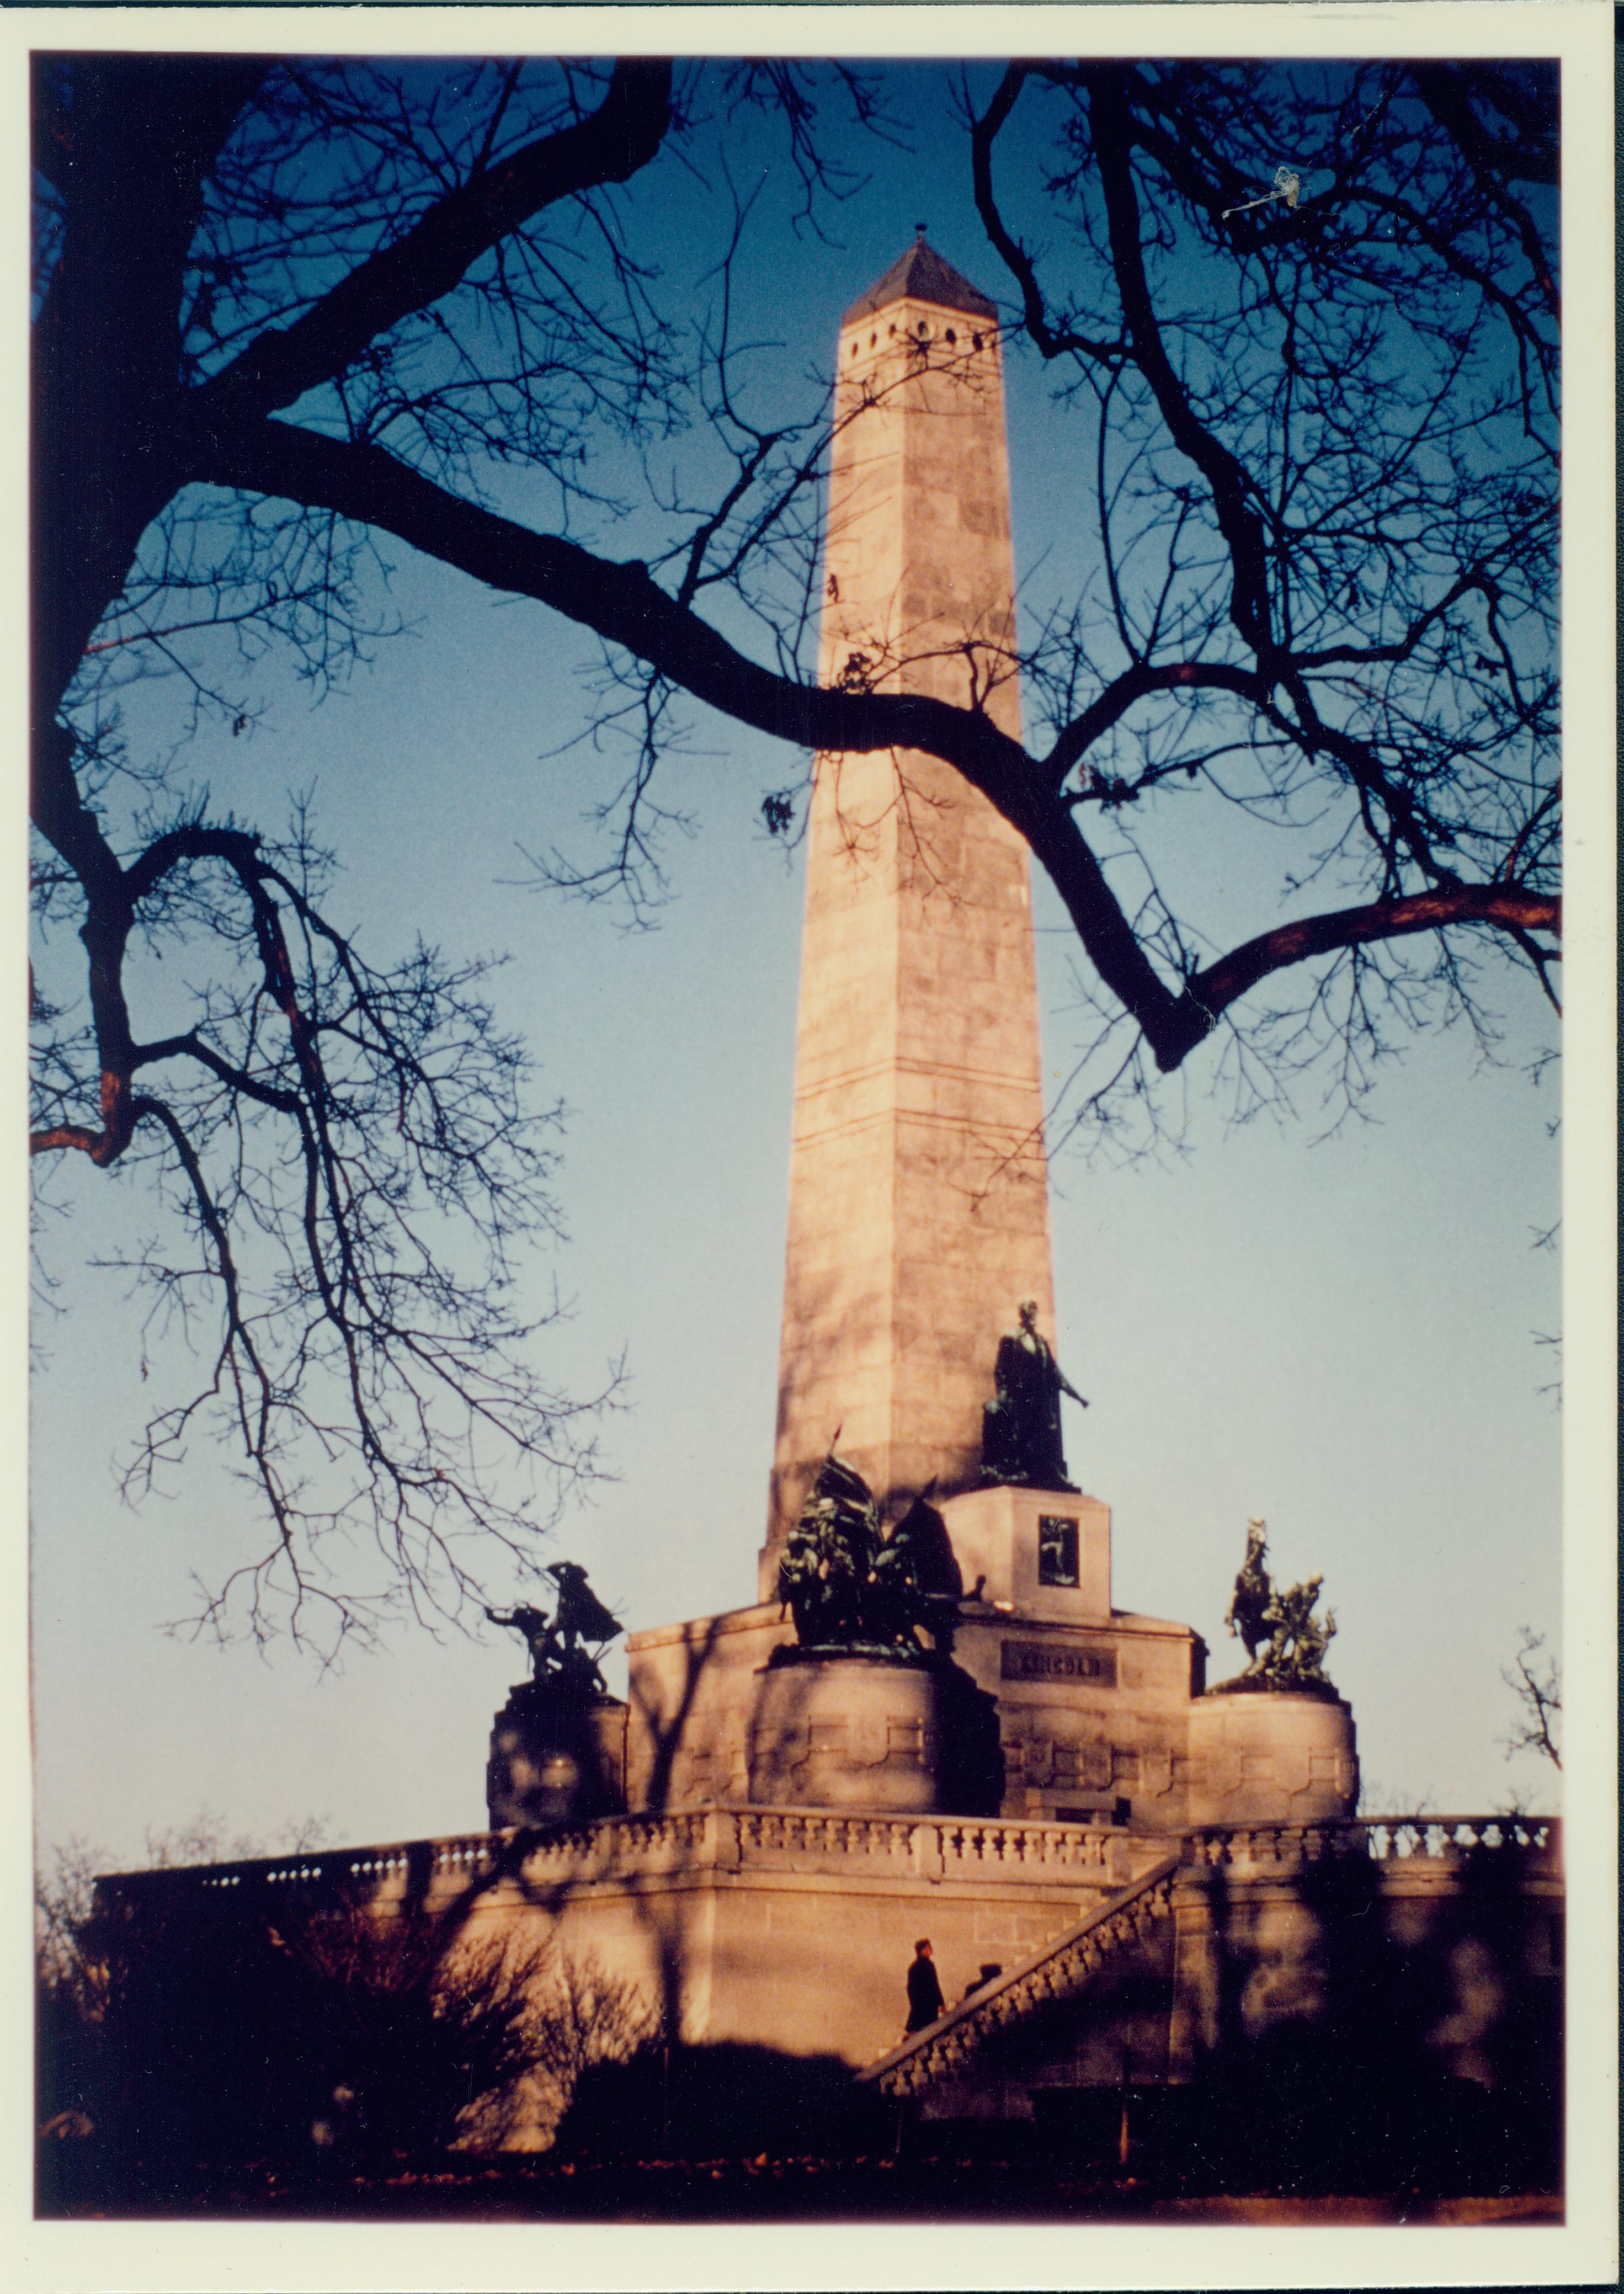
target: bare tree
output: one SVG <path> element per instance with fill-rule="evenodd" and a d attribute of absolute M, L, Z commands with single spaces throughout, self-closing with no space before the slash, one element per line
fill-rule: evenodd
<path fill-rule="evenodd" d="M 110 1860 L 103 1852 L 77 1835 L 52 1849 L 50 1864 L 37 1874 L 35 1897 L 37 1972 L 45 2000 L 56 2003 L 83 2023 L 98 2021 L 104 2004 L 105 1973 L 85 1945 L 93 1910 L 96 1877 Z"/>
<path fill-rule="evenodd" d="M 1560 1770 L 1562 1767 L 1559 1739 L 1562 1708 L 1561 1671 L 1555 1658 L 1540 1659 L 1547 1638 L 1526 1625 L 1521 1628 L 1512 1665 L 1501 1669 L 1501 1678 L 1516 1700 L 1520 1716 L 1505 1741 L 1507 1759 L 1531 1749 Z"/>
<path fill-rule="evenodd" d="M 85 1948 L 95 1908 L 94 1893 L 98 1876 L 111 1868 L 112 1858 L 104 1851 L 76 1835 L 52 1847 L 48 1862 L 37 1872 L 35 1891 L 37 1959 L 42 1982 L 49 1989 L 66 1989 L 84 2001 L 93 1997 L 96 1981 L 93 1960 Z M 300 1856 L 320 1845 L 329 1836 L 329 1818 L 314 1815 L 284 1820 L 263 1841 L 248 1834 L 232 1834 L 224 1818 L 205 1808 L 183 1826 L 146 1832 L 147 1865 L 154 1870 L 172 1870 L 276 1853 Z"/>
<path fill-rule="evenodd" d="M 280 1623 L 329 1647 L 403 1598 L 421 1615 L 458 1610 L 483 1536 L 524 1555 L 550 1512 L 499 1470 L 516 1453 L 556 1502 L 595 1463 L 589 1396 L 569 1397 L 537 1373 L 533 1337 L 558 1309 L 518 1310 L 517 1254 L 556 1223 L 546 1187 L 556 1113 L 530 1104 L 527 1055 L 493 1021 L 482 962 L 422 946 L 378 965 L 339 926 L 322 898 L 329 866 L 299 813 L 280 843 L 173 792 L 165 758 L 130 753 L 118 719 L 125 687 L 164 671 L 180 678 L 192 713 L 231 708 L 199 641 L 228 631 L 242 654 L 280 639 L 320 684 L 382 625 L 360 600 L 368 541 L 320 509 L 212 491 L 190 450 L 173 457 L 165 435 L 218 386 L 264 411 L 303 395 L 298 350 L 321 313 L 331 408 L 354 441 L 394 437 L 386 402 L 411 403 L 448 466 L 465 469 L 487 426 L 510 453 L 567 474 L 582 417 L 629 423 L 657 395 L 662 352 L 605 218 L 581 213 L 561 250 L 516 245 L 473 301 L 507 333 L 484 378 L 458 373 L 432 304 L 516 223 L 640 165 L 664 126 L 668 76 L 477 69 L 469 76 L 136 57 L 44 60 L 38 69 L 41 298 L 36 329 L 37 898 L 46 960 L 64 927 L 84 942 L 87 1000 L 54 1005 L 37 988 L 36 1153 L 146 1175 L 164 1216 L 123 1262 L 150 1290 L 153 1336 L 178 1327 L 203 1354 L 203 1380 L 153 1415 L 126 1478 L 136 1496 L 180 1458 L 199 1427 L 223 1418 L 272 1517 L 271 1544 L 199 1590 L 199 1623 L 264 1635 Z M 624 290 L 617 311 L 584 307 L 577 272 L 585 238 L 605 246 Z M 135 1015 L 159 1004 L 147 959 L 181 949 L 190 998 L 155 1029 Z M 361 1531 L 383 1554 L 384 1576 L 359 1568 L 345 1532 Z M 369 346 L 408 321 L 394 365 Z M 546 336 L 551 355 L 532 368 L 524 329 Z M 374 297 L 394 272 L 393 317 Z"/>
<path fill-rule="evenodd" d="M 1052 818 L 1035 846 L 1057 876 L 1105 988 L 1107 1029 L 1166 1071 L 1221 1026 L 1240 1110 L 1328 1049 L 1337 1087 L 1356 1096 L 1385 1045 L 1429 1013 L 1464 1013 L 1493 1037 L 1475 982 L 1486 941 L 1550 986 L 1557 865 L 1554 574 L 1555 500 L 1555 76 L 1537 67 L 1277 67 L 1013 65 L 970 126 L 978 207 L 1019 294 L 1026 338 L 1068 379 L 1090 431 L 1103 598 L 1085 621 L 1075 607 L 1052 615 L 1028 671 L 1046 696 L 1068 811 L 1107 842 L 1103 885 L 1091 881 L 1080 836 Z M 1283 920 L 1209 955 L 1189 869 L 1191 805 L 1215 799 L 1298 846 L 1281 854 Z M 1063 238 L 1040 266 L 1004 216 L 1007 124 L 1022 107 L 1022 159 L 1046 115 Z M 1297 196 L 1251 206 L 1275 159 L 1290 159 Z"/>
<path fill-rule="evenodd" d="M 509 1932 L 452 1931 L 420 1908 L 401 1916 L 365 1905 L 296 1916 L 269 1932 L 272 1949 L 287 1957 L 304 1991 L 304 2026 L 291 2040 L 286 2081 L 292 2087 L 300 2072 L 320 2111 L 310 2127 L 318 2150 L 334 2150 L 346 2166 L 402 2153 L 443 2152 L 454 2146 L 495 2151 L 534 2111 L 533 2071 L 548 2009 L 539 1987 L 554 1957 L 549 1939 Z"/>
<path fill-rule="evenodd" d="M 141 2178 L 156 2156 L 185 2160 L 269 2159 L 280 2172 L 353 2172 L 395 2158 L 499 2149 L 516 2132 L 545 2132 L 568 2102 L 567 2066 L 619 2059 L 635 2047 L 640 2030 L 631 1993 L 610 1980 L 561 1980 L 556 1952 L 547 1932 L 466 1928 L 413 1906 L 404 1910 L 352 1901 L 226 1913 L 207 1895 L 170 1890 L 138 1899 L 97 1898 L 85 1857 L 70 1847 L 41 1891 L 40 2121 L 65 2143 L 98 2138 L 90 2167 L 109 2196 L 125 2177 Z"/>
<path fill-rule="evenodd" d="M 1312 1063 L 1350 1100 L 1405 1029 L 1464 1015 L 1491 1045 L 1490 955 L 1549 985 L 1559 920 L 1553 591 L 1555 510 L 1555 74 L 1541 65 L 1025 64 L 963 82 L 964 165 L 1013 298 L 1008 334 L 1051 366 L 1077 427 L 1071 522 L 1091 577 L 1045 598 L 1020 662 L 1039 733 L 1023 747 L 983 712 L 908 690 L 902 660 L 818 687 L 809 673 L 827 403 L 758 404 L 735 260 L 753 222 L 729 186 L 728 142 L 754 110 L 777 123 L 816 228 L 884 120 L 876 77 L 770 67 L 78 55 L 37 58 L 34 781 L 45 956 L 81 940 L 79 979 L 37 987 L 37 1155 L 143 1175 L 166 1211 L 162 1235 L 128 1254 L 160 1321 L 209 1319 L 207 1382 L 155 1416 L 133 1470 L 138 1489 L 222 1410 L 273 1524 L 266 1551 L 201 1599 L 206 1622 L 366 1628 L 392 1597 L 453 1614 L 474 1585 L 471 1533 L 524 1550 L 534 1517 L 491 1465 L 516 1452 L 556 1494 L 594 1464 L 581 1408 L 540 1377 L 513 1289 L 516 1252 L 549 1225 L 545 1135 L 528 1109 L 524 1052 L 495 1026 L 481 964 L 426 948 L 376 964 L 345 930 L 303 816 L 280 843 L 180 793 L 168 760 L 130 746 L 119 700 L 131 682 L 173 676 L 187 714 L 249 729 L 234 658 L 284 647 L 319 688 L 388 628 L 384 551 L 400 543 L 595 633 L 605 652 L 594 721 L 630 735 L 633 760 L 600 864 L 554 871 L 641 897 L 651 882 L 684 696 L 805 752 L 929 751 L 983 791 L 1027 841 L 1067 907 L 1100 1006 L 1082 1103 L 1107 1121 L 1215 1035 L 1237 1112 L 1275 1100 Z M 1279 850 L 1280 893 L 1237 940 L 1205 863 L 1214 810 Z M 716 231 L 713 285 L 694 307 L 668 308 L 639 229 L 677 197 Z M 144 959 L 185 945 L 191 1008 L 156 997 Z M 360 1531 L 387 1560 L 382 1591 L 356 1594 L 345 1533 Z M 613 555 L 614 521 L 632 510 L 644 557 Z M 770 790 L 767 827 L 792 823 L 793 796 Z M 1262 197 L 1287 159 L 1297 196 Z"/>
<path fill-rule="evenodd" d="M 124 2104 L 110 2090 L 129 2077 L 129 2065 L 117 2061 L 117 2026 L 142 1970 L 126 1948 L 127 1937 L 98 1900 L 97 1883 L 112 1861 L 105 1851 L 77 1836 L 55 1845 L 36 1872 L 35 1902 L 37 2005 L 36 2037 L 37 2116 L 43 2134 L 69 2146 L 92 2137 Z M 264 1853 L 266 1847 L 290 1854 L 301 1854 L 325 1836 L 328 1820 L 313 1815 L 280 1825 L 266 1843 L 231 1834 L 223 1818 L 202 1810 L 187 1825 L 146 1834 L 147 1863 L 157 1871 Z M 162 1949 L 176 1941 L 166 1930 L 158 1940 Z"/>
<path fill-rule="evenodd" d="M 591 1953 L 577 1958 L 554 1946 L 539 1965 L 531 2030 L 533 2068 L 548 2134 L 554 2132 L 567 2111 L 583 2075 L 599 2066 L 625 2063 L 656 2042 L 662 2025 L 646 1996 L 633 1983 L 605 1970 Z"/>

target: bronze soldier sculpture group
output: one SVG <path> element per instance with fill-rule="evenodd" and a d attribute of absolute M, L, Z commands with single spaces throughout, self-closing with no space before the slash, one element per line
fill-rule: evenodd
<path fill-rule="evenodd" d="M 860 1473 L 831 1447 L 786 1543 L 778 1571 L 777 1594 L 794 1622 L 795 1646 L 774 1651 L 774 1664 L 837 1655 L 877 1657 L 937 1667 L 946 1696 L 957 1674 L 952 1657 L 964 1583 L 930 1485 L 887 1536 L 875 1497 Z M 608 1694 L 597 1658 L 621 1629 L 574 1561 L 548 1567 L 558 1596 L 554 1614 L 524 1603 L 486 1617 L 525 1639 L 533 1678 L 514 1693 L 492 1737 L 491 1823 L 555 1823 L 614 1804 L 592 1741 L 593 1714 Z M 985 1405 L 982 1483 L 1069 1492 L 1060 1418 L 1062 1395 L 1087 1406 L 1061 1371 L 1027 1300 L 997 1348 L 995 1396 Z M 1336 1629 L 1335 1615 L 1314 1615 L 1321 1579 L 1277 1590 L 1265 1566 L 1265 1525 L 1254 1520 L 1225 1622 L 1246 1648 L 1246 1669 L 1220 1690 L 1297 1690 L 1335 1696 L 1322 1662 Z M 1001 1805 L 1003 1772 L 994 1716 L 988 1746 L 966 1752 L 959 1785 L 967 1813 Z M 968 1745 L 993 1709 L 966 1676 L 954 1726 Z M 564 1755 L 576 1779 L 567 1790 L 516 1783 L 518 1753 L 539 1776 L 551 1755 Z"/>
<path fill-rule="evenodd" d="M 874 1497 L 862 1476 L 832 1447 L 785 1547 L 779 1571 L 778 1595 L 792 1616 L 801 1651 L 849 1650 L 922 1657 L 950 1654 L 962 1582 L 942 1519 L 930 1504 L 933 1484 L 886 1538 Z M 995 1397 L 985 1405 L 981 1482 L 1069 1492 L 1061 1435 L 1061 1395 L 1089 1405 L 1066 1378 L 1036 1323 L 1036 1302 L 1026 1299 L 1018 1309 L 1018 1328 L 1001 1338 L 996 1356 Z M 1225 1623 L 1246 1647 L 1247 1666 L 1229 1688 L 1336 1692 L 1323 1672 L 1323 1659 L 1336 1629 L 1335 1613 L 1314 1615 L 1322 1577 L 1279 1590 L 1265 1569 L 1265 1525 L 1254 1520 Z"/>
<path fill-rule="evenodd" d="M 778 1574 L 778 1596 L 792 1615 L 800 1652 L 842 1651 L 922 1659 L 950 1656 L 964 1586 L 944 1523 L 931 1504 L 932 1484 L 887 1537 L 873 1494 L 860 1474 L 832 1446 L 785 1546 Z M 1087 1406 L 1064 1375 L 1036 1326 L 1035 1301 L 1019 1308 L 1019 1328 L 999 1340 L 995 1395 L 984 1409 L 983 1483 L 1068 1491 L 1059 1409 L 1062 1394 Z M 1334 1612 L 1314 1615 L 1321 1578 L 1277 1590 L 1265 1566 L 1265 1525 L 1254 1520 L 1225 1622 L 1246 1647 L 1248 1665 L 1230 1688 L 1329 1689 L 1322 1662 L 1336 1628 Z M 532 1661 L 532 1693 L 565 1704 L 583 1704 L 607 1693 L 597 1657 L 622 1628 L 593 1591 L 581 1565 L 564 1560 L 546 1569 L 559 1590 L 555 1615 L 521 1603 L 504 1615 L 486 1607 L 490 1621 L 523 1634 Z"/>
<path fill-rule="evenodd" d="M 608 1692 L 597 1660 L 605 1646 L 622 1631 L 618 1622 L 591 1590 L 583 1566 L 565 1560 L 545 1569 L 559 1590 L 555 1615 L 522 1603 L 504 1615 L 486 1607 L 484 1613 L 491 1622 L 522 1633 L 532 1657 L 532 1688 L 563 1702 L 583 1702 Z"/>
<path fill-rule="evenodd" d="M 1267 1549 L 1264 1522 L 1255 1519 L 1248 1523 L 1246 1550 L 1225 1620 L 1231 1635 L 1241 1639 L 1249 1661 L 1242 1674 L 1223 1688 L 1287 1690 L 1324 1690 L 1332 1688 L 1323 1671 L 1323 1660 L 1336 1627 L 1334 1610 L 1321 1619 L 1313 1615 L 1322 1581 L 1320 1574 L 1283 1590 L 1276 1588 L 1263 1562 Z"/>
<path fill-rule="evenodd" d="M 621 1626 L 592 1590 L 580 1564 L 564 1560 L 544 1570 L 558 1590 L 555 1613 L 522 1602 L 505 1614 L 486 1607 L 490 1622 L 522 1634 L 531 1655 L 532 1679 L 516 1687 L 493 1724 L 487 1770 L 487 1807 L 491 1829 L 548 1827 L 619 1812 L 624 1808 L 623 1780 L 606 1754 L 598 1723 L 607 1714 L 612 1725 L 616 1701 L 610 1696 L 597 1659 Z"/>
<path fill-rule="evenodd" d="M 917 1656 L 927 1654 L 917 1628 L 930 1633 L 930 1654 L 950 1654 L 963 1583 L 946 1530 L 925 1493 L 887 1539 L 873 1493 L 859 1473 L 831 1448 L 787 1543 L 779 1566 L 778 1592 L 793 1618 L 800 1648 Z"/>

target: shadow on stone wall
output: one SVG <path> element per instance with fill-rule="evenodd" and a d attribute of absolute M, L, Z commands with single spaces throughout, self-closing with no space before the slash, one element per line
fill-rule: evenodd
<path fill-rule="evenodd" d="M 997 1818 L 1002 1809 L 1005 1787 L 1005 1764 L 997 1702 L 960 1666 L 948 1661 L 938 1670 L 938 1711 L 943 1748 L 938 1776 L 939 1810 L 945 1815 Z"/>
<path fill-rule="evenodd" d="M 1108 1948 L 1090 1970 L 946 2051 L 903 2105 L 912 2150 L 992 2144 L 1047 2157 L 1064 2173 L 1126 2170 L 1192 2191 L 1476 2195 L 1558 2192 L 1562 2177 L 1562 1903 L 1491 1823 L 1447 1857 L 1367 1853 L 1361 1832 L 1357 1851 L 1278 1859 L 1274 1835 L 1238 1835 L 1238 1862 L 1183 1864 L 1162 1916 Z"/>
<path fill-rule="evenodd" d="M 1069 2172 L 1123 2169 L 1190 2190 L 1461 2194 L 1560 2191 L 1563 2146 L 1563 2015 L 1559 1903 L 1527 1892 L 1514 1857 L 1487 1846 L 1464 1853 L 1448 1887 L 1394 1884 L 1394 1869 L 1364 1855 L 1338 1856 L 1279 1874 L 1207 1869 L 1184 1875 L 1176 1956 L 1171 1916 L 1106 1959 L 1082 1988 L 1029 2011 L 906 2108 L 914 2149 L 987 2141 L 1046 2156 Z"/>
<path fill-rule="evenodd" d="M 1554 1916 L 1522 1891 L 1513 1858 L 1481 1847 L 1464 1857 L 1457 1887 L 1446 1892 L 1395 1900 L 1376 1862 L 1361 1857 L 1327 1859 L 1294 1877 L 1310 1948 L 1284 1955 L 1265 1939 L 1217 1870 L 1208 1886 L 1217 1997 L 1216 2027 L 1198 2057 L 1186 2118 L 1195 2160 L 1216 2185 L 1270 2175 L 1291 2185 L 1358 2189 L 1406 2184 L 1466 2192 L 1559 2187 L 1563 2149 L 1563 2002 L 1559 1967 L 1535 1972 L 1536 1928 Z"/>
<path fill-rule="evenodd" d="M 719 1615 L 704 1621 L 703 1630 L 682 1643 L 683 1673 L 672 1706 L 668 1710 L 653 1702 L 648 1684 L 640 1682 L 634 1672 L 629 1687 L 630 1705 L 654 1749 L 647 1776 L 635 1779 L 629 1774 L 626 1780 L 628 1802 L 652 1814 L 663 1814 L 669 1804 L 676 1763 L 705 1674 L 715 1658 L 724 1619 Z"/>

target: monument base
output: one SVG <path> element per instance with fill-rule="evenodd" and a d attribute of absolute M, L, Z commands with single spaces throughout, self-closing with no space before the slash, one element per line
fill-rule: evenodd
<path fill-rule="evenodd" d="M 561 1696 L 543 1682 L 516 1684 L 493 1722 L 487 1768 L 486 1796 L 490 1826 L 494 1830 L 578 1823 L 624 1811 L 627 1705 L 607 1696 L 586 1700 Z"/>
<path fill-rule="evenodd" d="M 1158 1833 L 1188 1823 L 1190 1714 L 1204 1684 L 1205 1645 L 1188 1625 L 1116 1611 L 1100 1623 L 1078 1613 L 1086 1598 L 1072 1589 L 1044 1587 L 1044 1607 L 1035 1615 L 982 1599 L 963 1605 L 950 1666 L 938 1673 L 937 1720 L 946 1750 L 938 1757 L 938 1812 L 1067 1822 L 1102 1821 Z M 627 1804 L 632 1810 L 676 1809 L 722 1801 L 763 1804 L 751 1785 L 751 1753 L 760 1700 L 787 1696 L 779 1679 L 794 1627 L 775 1603 L 632 1633 L 629 1638 L 630 1709 L 627 1741 Z M 1035 1500 L 1036 1493 L 992 1491 L 989 1499 Z"/>

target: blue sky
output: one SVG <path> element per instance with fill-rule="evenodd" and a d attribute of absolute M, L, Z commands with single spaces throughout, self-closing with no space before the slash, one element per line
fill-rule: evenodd
<path fill-rule="evenodd" d="M 1354 1706 L 1365 1769 L 1397 1802 L 1481 1810 L 1545 1782 L 1501 1755 L 1512 1704 L 1498 1676 L 1523 1623 L 1555 1633 L 1560 1614 L 1560 1419 L 1547 1387 L 1562 1311 L 1556 1255 L 1531 1247 L 1559 1212 L 1555 1076 L 1536 1089 L 1525 1070 L 1549 1031 L 1530 987 L 1509 990 L 1500 1067 L 1482 1068 L 1464 1035 L 1427 1038 L 1387 1070 L 1364 1120 L 1324 1138 L 1311 1094 L 1296 1123 L 1222 1132 L 1192 1062 L 1184 1152 L 1118 1170 L 1062 1153 L 1052 1170 L 1060 1358 L 1094 1405 L 1070 1433 L 1074 1470 L 1114 1508 L 1116 1605 L 1190 1621 L 1208 1638 L 1219 1677 L 1237 1663 L 1222 1620 L 1249 1515 L 1267 1517 L 1276 1566 L 1288 1579 L 1321 1570 L 1340 1625 L 1328 1668 Z M 508 950 L 496 1001 L 572 1110 L 557 1190 L 570 1235 L 533 1273 L 574 1301 L 570 1321 L 541 1339 L 543 1367 L 584 1388 L 624 1349 L 629 1406 L 605 1428 L 613 1480 L 557 1535 L 632 1628 L 751 1600 L 772 1444 L 801 889 L 799 867 L 759 832 L 759 794 L 796 776 L 795 756 L 710 719 L 670 784 L 698 825 L 670 853 L 673 899 L 653 932 L 528 886 L 520 848 L 590 845 L 580 818 L 594 790 L 581 754 L 549 755 L 581 719 L 580 635 L 538 606 L 496 603 L 453 574 L 400 554 L 395 600 L 413 627 L 320 707 L 272 668 L 253 735 L 201 734 L 187 767 L 227 807 L 276 827 L 286 788 L 314 786 L 317 830 L 345 863 L 336 907 L 388 950 L 415 929 L 453 948 Z M 90 1838 L 121 1862 L 207 1807 L 240 1834 L 318 1814 L 349 1841 L 480 1828 L 489 1719 L 516 1672 L 517 1642 L 400 1631 L 325 1675 L 291 1649 L 216 1648 L 162 1631 L 190 1607 L 189 1581 L 246 1543 L 247 1493 L 202 1452 L 175 1494 L 133 1514 L 118 1501 L 110 1460 L 142 1415 L 139 1310 L 88 1264 L 142 1209 L 131 1189 L 82 1176 L 52 1260 L 66 1281 L 32 1403 L 38 1836 Z M 914 156 L 878 154 L 871 186 L 840 213 L 838 248 L 769 234 L 747 281 L 758 323 L 782 339 L 760 370 L 785 390 L 829 359 L 840 312 L 929 221 L 932 242 L 977 284 L 999 288 L 960 170 L 948 170 L 942 76 L 920 67 L 901 92 L 920 121 Z M 1069 548 L 1070 444 L 1033 362 L 1011 357 L 1009 378 L 1015 549 L 1024 574 Z M 1079 1035 L 1074 940 L 1043 883 L 1036 891 L 1046 1065 L 1059 1080 Z M 1267 922 L 1275 879 L 1224 848 L 1224 912 Z"/>

